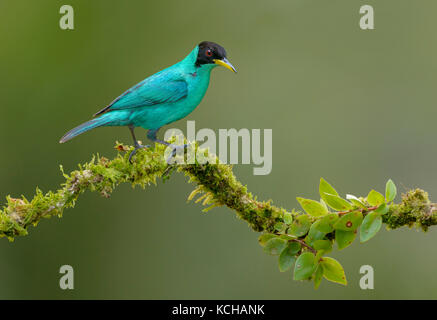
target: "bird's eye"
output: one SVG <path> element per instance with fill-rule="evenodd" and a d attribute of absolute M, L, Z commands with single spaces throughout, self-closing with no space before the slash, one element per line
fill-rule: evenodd
<path fill-rule="evenodd" d="M 205 53 L 207 57 L 212 57 L 213 54 L 211 50 L 209 48 L 208 51 L 207 49 Z"/>

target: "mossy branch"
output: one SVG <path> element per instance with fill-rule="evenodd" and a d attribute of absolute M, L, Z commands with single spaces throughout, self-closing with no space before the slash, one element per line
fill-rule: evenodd
<path fill-rule="evenodd" d="M 7 203 L 0 212 L 0 236 L 6 236 L 10 241 L 18 236 L 27 235 L 29 225 L 36 226 L 41 219 L 57 215 L 61 217 L 64 209 L 73 207 L 80 194 L 88 190 L 98 192 L 105 197 L 109 197 L 115 187 L 122 183 L 130 183 L 133 187 L 138 185 L 144 188 L 152 183 L 156 184 L 158 178 L 168 179 L 173 171 L 182 172 L 189 177 L 189 181 L 198 184 L 189 197 L 189 201 L 200 195 L 196 201 L 208 206 L 205 211 L 217 206 L 226 206 L 235 211 L 238 217 L 247 222 L 254 231 L 284 239 L 290 243 L 299 244 L 299 251 L 295 253 L 298 257 L 307 252 L 314 254 L 321 251 L 313 248 L 313 241 L 308 241 L 308 234 L 311 233 L 310 226 L 321 220 L 323 216 L 305 214 L 294 210 L 290 211 L 267 202 L 257 200 L 237 179 L 232 171 L 232 166 L 219 163 L 215 155 L 208 155 L 210 163 L 200 164 L 168 165 L 165 159 L 165 146 L 157 144 L 151 148 L 139 151 L 133 164 L 129 164 L 128 157 L 131 147 L 117 143 L 115 147 L 119 152 L 113 160 L 94 155 L 92 161 L 79 165 L 79 169 L 67 174 L 60 167 L 66 180 L 57 191 L 43 193 L 39 188 L 31 201 L 24 197 L 18 198 L 7 197 Z M 427 192 L 418 189 L 405 192 L 400 203 L 387 203 L 386 211 L 381 220 L 388 228 L 393 229 L 405 226 L 416 226 L 426 231 L 428 227 L 437 224 L 437 205 L 430 202 Z M 358 212 L 364 217 L 376 209 L 364 198 L 356 199 L 361 203 L 361 207 L 353 205 L 345 211 L 338 210 L 334 212 L 326 211 L 340 218 L 352 212 Z M 318 240 L 333 240 L 335 236 L 330 228 Z M 302 215 L 310 222 L 302 233 Z M 300 233 L 288 232 L 294 227 L 299 229 Z M 266 239 L 260 239 L 261 244 L 265 245 Z M 318 259 L 323 260 L 320 255 Z"/>

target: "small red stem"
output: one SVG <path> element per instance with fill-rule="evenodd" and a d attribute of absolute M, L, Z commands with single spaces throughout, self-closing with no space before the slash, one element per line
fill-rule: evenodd
<path fill-rule="evenodd" d="M 372 211 L 377 209 L 379 207 L 377 206 L 372 206 L 374 207 L 365 208 L 367 209 L 362 208 L 356 209 L 358 210 L 353 210 L 338 212 L 338 216 L 339 214 L 340 216 L 351 212 L 358 211 L 359 211 L 363 213 L 368 211 Z"/>

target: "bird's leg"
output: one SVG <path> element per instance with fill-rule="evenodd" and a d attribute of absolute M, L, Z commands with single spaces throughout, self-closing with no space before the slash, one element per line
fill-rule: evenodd
<path fill-rule="evenodd" d="M 150 129 L 147 134 L 148 139 L 152 140 L 151 141 L 166 145 L 166 146 L 170 146 L 171 144 L 165 141 L 161 140 L 157 138 L 157 133 L 159 129 L 159 128 L 157 129 Z"/>
<path fill-rule="evenodd" d="M 135 127 L 133 126 L 129 126 L 129 129 L 131 133 L 132 137 L 134 141 L 134 150 L 130 153 L 129 157 L 129 161 L 132 165 L 132 157 L 136 154 L 137 150 L 142 148 L 146 148 L 150 147 L 148 145 L 144 146 L 140 144 L 136 138 L 134 131 Z"/>
<path fill-rule="evenodd" d="M 172 152 L 168 159 L 167 158 L 167 163 L 169 163 L 171 158 L 172 158 L 176 155 L 177 151 L 178 150 L 182 149 L 185 150 L 188 146 L 187 144 L 181 145 L 183 146 L 178 145 L 174 145 L 162 140 L 158 139 L 157 136 L 156 136 L 159 129 L 160 128 L 152 130 L 151 128 L 148 132 L 147 135 L 147 136 L 151 141 L 163 144 L 167 146 L 172 148 Z"/>

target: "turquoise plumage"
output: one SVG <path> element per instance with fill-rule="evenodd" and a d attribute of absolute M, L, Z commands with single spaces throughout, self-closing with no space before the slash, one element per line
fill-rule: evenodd
<path fill-rule="evenodd" d="M 221 65 L 236 72 L 234 68 L 226 58 L 226 52 L 224 48 L 212 42 L 202 42 L 197 46 L 181 61 L 147 78 L 126 91 L 107 106 L 95 114 L 95 118 L 71 130 L 60 139 L 61 144 L 89 130 L 103 126 L 128 126 L 134 139 L 135 149 L 130 156 L 130 160 L 139 148 L 144 148 L 138 142 L 134 133 L 134 127 L 140 127 L 149 130 L 147 135 L 152 141 L 169 145 L 169 144 L 156 138 L 157 131 L 163 126 L 183 118 L 193 111 L 202 100 L 208 88 L 211 72 L 214 67 Z"/>

